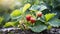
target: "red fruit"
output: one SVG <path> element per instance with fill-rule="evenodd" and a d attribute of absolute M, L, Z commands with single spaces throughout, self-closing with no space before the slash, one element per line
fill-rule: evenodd
<path fill-rule="evenodd" d="M 30 21 L 31 23 L 35 23 L 36 21 L 36 19 L 31 17 Z"/>
<path fill-rule="evenodd" d="M 42 12 L 37 12 L 37 17 L 41 17 L 42 16 Z"/>
<path fill-rule="evenodd" d="M 30 21 L 31 15 L 27 15 L 26 18 L 27 21 Z"/>

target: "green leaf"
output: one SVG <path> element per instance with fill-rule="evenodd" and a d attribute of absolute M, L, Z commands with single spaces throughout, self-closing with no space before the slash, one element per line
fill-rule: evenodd
<path fill-rule="evenodd" d="M 3 17 L 0 17 L 0 25 L 4 19 Z"/>
<path fill-rule="evenodd" d="M 29 7 L 30 9 L 31 4 L 27 3 L 29 4 L 25 4 L 23 8 L 23 12 L 25 12 Z"/>
<path fill-rule="evenodd" d="M 38 26 L 30 27 L 30 28 L 32 31 L 37 32 L 41 32 L 46 29 L 47 29 L 47 26 L 45 25 L 36 25 Z"/>
<path fill-rule="evenodd" d="M 38 5 L 32 5 L 32 7 L 28 10 L 37 11 L 38 10 L 40 6 Z"/>
<path fill-rule="evenodd" d="M 40 22 L 45 22 L 45 17 L 43 16 L 38 18 L 37 17 L 38 22 L 42 21 Z"/>
<path fill-rule="evenodd" d="M 11 13 L 11 17 L 14 17 L 19 16 L 23 13 L 19 10 L 15 10 Z"/>
<path fill-rule="evenodd" d="M 15 22 L 8 22 L 3 26 L 6 27 L 15 26 Z"/>
<path fill-rule="evenodd" d="M 14 10 L 10 15 L 12 19 L 16 19 L 20 17 L 22 13 L 20 10 Z"/>
<path fill-rule="evenodd" d="M 49 14 L 45 14 L 46 21 L 48 21 L 56 15 L 55 13 L 47 13 Z"/>
<path fill-rule="evenodd" d="M 20 19 L 22 16 L 21 15 L 16 17 L 10 17 L 14 20 L 15 19 Z"/>
<path fill-rule="evenodd" d="M 42 11 L 48 8 L 44 5 L 31 5 L 33 6 L 29 9 L 33 11 L 39 11 L 37 10 Z"/>
<path fill-rule="evenodd" d="M 9 21 L 10 17 L 10 14 L 6 13 L 7 14 L 3 14 L 4 20 L 5 22 Z"/>
<path fill-rule="evenodd" d="M 59 27 L 60 25 L 60 20 L 55 18 L 56 19 L 53 19 L 48 22 L 51 26 L 55 27 Z"/>
<path fill-rule="evenodd" d="M 45 22 L 45 16 L 43 14 L 40 18 L 40 21 Z"/>
<path fill-rule="evenodd" d="M 46 5 L 40 5 L 40 7 L 39 11 L 42 11 L 48 8 L 47 7 Z"/>

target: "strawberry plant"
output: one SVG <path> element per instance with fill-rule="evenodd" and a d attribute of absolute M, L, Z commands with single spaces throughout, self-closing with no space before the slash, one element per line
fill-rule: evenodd
<path fill-rule="evenodd" d="M 53 27 L 59 27 L 60 25 L 60 11 L 59 13 L 60 9 L 59 11 L 60 5 L 60 4 L 59 0 L 27 0 L 25 1 L 21 0 L 21 1 L 23 5 L 23 6 L 20 7 L 20 8 L 12 10 L 11 12 L 6 12 L 2 13 L 1 11 L 0 15 L 1 13 L 0 20 L 0 25 L 1 23 L 3 27 L 17 27 L 22 29 L 23 30 L 29 30 L 29 29 L 33 31 L 34 32 L 41 32 L 45 30 L 49 30 Z M 57 5 L 56 6 L 56 4 L 57 4 Z"/>

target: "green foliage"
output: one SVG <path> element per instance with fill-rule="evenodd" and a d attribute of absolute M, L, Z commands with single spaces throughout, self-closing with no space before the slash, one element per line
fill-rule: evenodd
<path fill-rule="evenodd" d="M 41 32 L 46 29 L 47 29 L 47 26 L 45 25 L 36 25 L 38 26 L 30 27 L 30 28 L 32 31 L 37 32 Z"/>
<path fill-rule="evenodd" d="M 25 12 L 29 7 L 30 9 L 31 4 L 27 3 L 29 4 L 25 4 L 23 8 L 23 12 Z"/>
<path fill-rule="evenodd" d="M 21 16 L 19 15 L 21 15 L 21 11 L 19 10 L 15 10 L 11 13 L 11 17 Z"/>
<path fill-rule="evenodd" d="M 16 22 L 7 22 L 4 26 L 4 27 L 8 27 L 13 26 L 14 27 Z"/>
<path fill-rule="evenodd" d="M 20 17 L 22 13 L 20 10 L 14 10 L 10 15 L 12 19 L 16 19 Z"/>
<path fill-rule="evenodd" d="M 47 21 L 54 17 L 56 14 L 52 13 L 47 14 L 45 15 L 46 21 Z"/>
<path fill-rule="evenodd" d="M 60 20 L 55 18 L 56 19 L 53 19 L 48 22 L 51 26 L 55 27 L 59 27 L 60 25 Z"/>
<path fill-rule="evenodd" d="M 10 20 L 10 14 L 8 13 L 4 14 L 3 15 L 5 23 L 6 22 Z"/>
<path fill-rule="evenodd" d="M 3 17 L 0 17 L 0 26 L 1 24 L 4 19 Z"/>
<path fill-rule="evenodd" d="M 31 5 L 33 6 L 29 9 L 33 11 L 39 11 L 37 10 L 42 11 L 48 8 L 44 5 Z"/>
<path fill-rule="evenodd" d="M 0 7 L 0 16 L 2 16 L 2 17 L 0 17 L 0 23 L 2 27 L 11 27 L 12 26 L 12 27 L 16 27 L 17 26 L 17 27 L 20 25 L 20 28 L 24 29 L 25 30 L 25 29 L 31 29 L 32 31 L 34 31 L 34 32 L 41 32 L 46 29 L 48 30 L 51 29 L 52 27 L 59 27 L 60 26 L 60 19 L 59 18 L 60 18 L 60 0 L 17 0 L 22 3 L 23 6 L 20 7 L 17 7 L 17 8 L 15 7 L 16 9 L 15 9 L 14 10 L 12 9 L 13 10 L 9 9 L 8 10 L 6 9 L 6 12 L 3 12 L 5 10 L 5 8 L 4 9 L 2 9 L 2 11 L 1 11 L 1 7 Z M 31 15 L 32 18 L 34 18 L 34 19 L 32 19 L 32 20 L 34 23 L 31 23 L 31 20 L 29 21 L 26 20 L 26 15 L 28 15 L 28 14 Z M 37 13 L 39 11 L 43 13 L 41 14 L 43 16 L 39 17 L 37 16 Z M 20 9 L 17 9 L 17 8 L 20 8 Z M 35 19 L 36 21 L 34 22 Z M 28 18 L 30 18 L 29 16 Z M 22 21 L 20 22 L 20 21 Z M 2 24 L 4 24 L 2 25 Z M 13 5 L 14 5 L 14 4 Z M 5 24 L 5 25 L 4 25 Z"/>

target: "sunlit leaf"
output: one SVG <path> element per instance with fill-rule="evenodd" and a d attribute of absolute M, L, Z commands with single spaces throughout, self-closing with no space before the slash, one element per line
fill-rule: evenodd
<path fill-rule="evenodd" d="M 52 18 L 57 14 L 53 13 L 48 13 L 50 14 L 45 14 L 46 21 L 50 20 Z"/>
<path fill-rule="evenodd" d="M 32 5 L 28 3 L 26 4 L 25 4 L 23 8 L 23 12 L 24 12 Z"/>
<path fill-rule="evenodd" d="M 19 10 L 15 10 L 10 14 L 12 18 L 13 17 L 16 17 L 21 15 L 23 13 Z"/>
<path fill-rule="evenodd" d="M 0 25 L 4 19 L 3 17 L 0 17 Z"/>
<path fill-rule="evenodd" d="M 15 26 L 15 22 L 7 22 L 4 26 L 4 27 L 8 27 Z"/>

